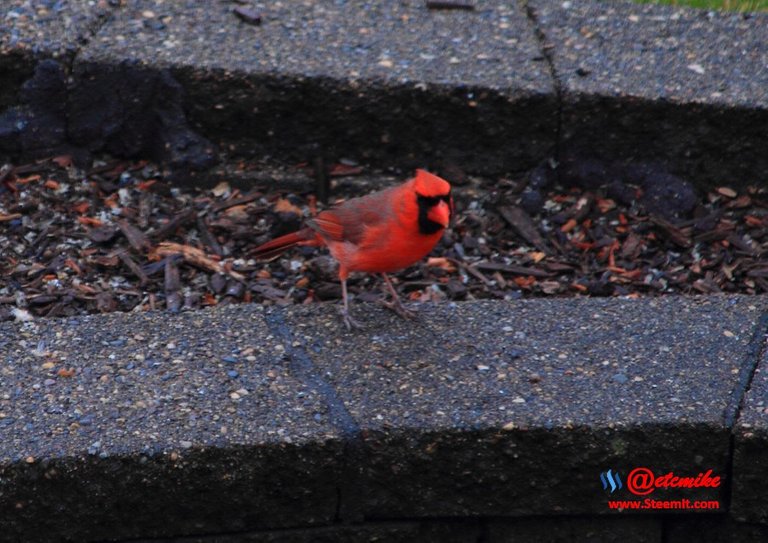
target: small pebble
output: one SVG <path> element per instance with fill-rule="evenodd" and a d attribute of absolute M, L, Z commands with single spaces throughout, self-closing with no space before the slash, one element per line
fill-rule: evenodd
<path fill-rule="evenodd" d="M 236 7 L 232 10 L 236 16 L 245 23 L 257 26 L 261 24 L 261 15 L 254 10 L 241 6 Z"/>

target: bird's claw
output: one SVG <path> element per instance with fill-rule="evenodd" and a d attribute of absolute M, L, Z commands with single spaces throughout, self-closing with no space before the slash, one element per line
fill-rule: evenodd
<path fill-rule="evenodd" d="M 350 331 L 354 329 L 363 329 L 364 327 L 359 323 L 351 317 L 348 310 L 342 308 L 340 312 L 344 323 L 348 330 Z"/>
<path fill-rule="evenodd" d="M 413 311 L 406 308 L 399 299 L 388 302 L 381 299 L 379 303 L 383 306 L 391 310 L 404 319 L 409 320 L 413 320 L 417 318 L 417 313 Z"/>

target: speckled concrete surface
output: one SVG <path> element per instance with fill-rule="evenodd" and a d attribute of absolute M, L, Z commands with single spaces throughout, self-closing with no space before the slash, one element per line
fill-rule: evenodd
<path fill-rule="evenodd" d="M 632 97 L 681 103 L 697 102 L 734 107 L 768 107 L 768 14 L 699 10 L 630 2 L 531 0 L 527 3 L 534 9 L 536 21 L 548 42 L 554 46 L 551 52 L 557 74 L 566 92 L 625 98 Z"/>
<path fill-rule="evenodd" d="M 162 313 L 100 316 L 0 326 L 0 517 L 0 537 L 28 541 L 58 532 L 75 540 L 232 531 L 246 528 L 292 526 L 331 521 L 335 514 L 342 445 L 340 435 L 328 421 L 327 404 L 317 391 L 291 376 L 284 356 L 286 347 L 272 337 L 263 320 L 260 306 L 240 306 L 213 312 L 200 312 L 171 317 Z"/>
<path fill-rule="evenodd" d="M 737 379 L 744 353 L 753 336 L 756 320 L 768 305 L 762 298 L 704 298 L 667 297 L 637 301 L 609 299 L 571 300 L 527 300 L 511 303 L 481 302 L 426 306 L 422 320 L 412 324 L 363 304 L 355 312 L 371 329 L 361 334 L 343 333 L 335 314 L 300 308 L 289 312 L 289 320 L 319 366 L 326 371 L 348 403 L 351 413 L 372 429 L 422 427 L 483 429 L 511 421 L 520 426 L 603 425 L 692 422 L 722 424 L 725 410 L 735 408 L 728 401 Z M 388 405 L 387 398 L 396 398 L 399 404 Z M 698 372 L 709 374 L 710 379 L 701 379 Z"/>
<path fill-rule="evenodd" d="M 11 104 L 34 67 L 10 53 L 31 46 L 57 54 L 78 51 L 68 91 L 68 139 L 80 147 L 130 154 L 143 146 L 130 143 L 149 137 L 140 130 L 158 116 L 145 90 L 163 80 L 162 96 L 189 120 L 199 136 L 201 150 L 167 159 L 186 164 L 212 152 L 208 140 L 245 155 L 277 157 L 285 161 L 350 158 L 384 167 L 410 168 L 448 162 L 475 173 L 521 173 L 552 157 L 653 162 L 679 176 L 705 185 L 760 183 L 768 166 L 768 15 L 712 12 L 623 2 L 535 0 L 521 4 L 497 0 L 476 3 L 475 10 L 431 10 L 417 0 L 382 4 L 368 1 L 250 3 L 248 8 L 262 17 L 259 25 L 248 24 L 234 14 L 235 3 L 151 0 L 123 3 L 99 1 L 44 2 L 27 17 L 27 4 L 14 0 L 5 41 L 0 44 L 0 70 L 4 65 L 12 83 L 0 89 L 0 108 Z M 97 34 L 84 44 L 88 32 Z"/>
<path fill-rule="evenodd" d="M 26 0 L 4 0 L 0 6 L 0 71 L 3 83 L 0 87 L 0 112 L 6 107 L 17 104 L 17 94 L 22 83 L 32 75 L 36 62 L 42 59 L 53 58 L 69 63 L 76 53 L 106 20 L 107 16 L 111 11 L 111 6 L 106 2 L 98 4 L 92 0 L 70 0 L 64 1 L 48 0 L 33 2 Z"/>
<path fill-rule="evenodd" d="M 577 513 L 606 511 L 605 496 L 595 481 L 598 473 L 611 467 L 624 472 L 641 465 L 661 470 L 695 471 L 705 467 L 724 474 L 728 460 L 729 429 L 755 355 L 754 335 L 767 301 L 762 298 L 665 298 L 657 299 L 530 300 L 513 303 L 472 303 L 425 308 L 419 322 L 409 324 L 371 307 L 355 307 L 355 314 L 370 328 L 362 334 L 344 333 L 335 314 L 302 307 L 288 313 L 295 338 L 335 388 L 364 435 L 361 480 L 350 484 L 364 494 L 354 503 L 363 503 L 366 514 L 385 518 L 411 514 L 443 516 L 471 514 L 507 515 L 553 511 Z"/>
<path fill-rule="evenodd" d="M 212 139 L 258 153 L 276 154 L 294 160 L 304 160 L 312 153 L 351 157 L 381 164 L 410 166 L 424 160 L 451 159 L 472 170 L 520 171 L 536 163 L 553 148 L 556 139 L 557 109 L 553 81 L 525 11 L 513 2 L 482 2 L 475 11 L 437 11 L 427 9 L 423 2 L 371 2 L 360 0 L 337 2 L 283 2 L 254 4 L 253 9 L 263 15 L 260 26 L 245 24 L 232 13 L 234 3 L 166 2 L 159 0 L 141 0 L 124 8 L 79 55 L 75 69 L 76 79 L 91 81 L 107 67 L 122 70 L 116 80 L 131 80 L 130 70 L 167 68 L 185 89 L 190 118 Z"/>
<path fill-rule="evenodd" d="M 72 54 L 86 42 L 111 11 L 111 3 L 92 0 L 68 0 L 64 1 L 46 0 L 31 2 L 27 0 L 4 0 L 0 14 L 0 57 L 12 53 L 23 53 L 35 57 L 59 57 Z"/>
<path fill-rule="evenodd" d="M 427 9 L 423 2 L 411 0 L 387 3 L 353 0 L 337 2 L 317 2 L 313 1 L 256 3 L 249 6 L 262 15 L 262 23 L 256 26 L 243 23 L 233 13 L 234 4 L 227 2 L 140 0 L 129 4 L 102 30 L 83 56 L 83 61 L 108 62 L 122 59 L 160 67 L 188 66 L 197 69 L 247 73 L 271 73 L 284 76 L 335 78 L 352 81 L 378 79 L 413 85 L 420 83 L 469 87 L 478 86 L 496 90 L 539 93 L 552 86 L 531 27 L 522 11 L 512 3 L 494 0 L 480 3 L 475 11 L 436 11 Z"/>
<path fill-rule="evenodd" d="M 768 164 L 768 15 L 721 12 L 630 2 L 531 0 L 527 3 L 541 35 L 559 87 L 562 106 L 560 151 L 608 161 L 647 161 L 661 164 L 678 175 L 705 185 L 764 182 Z"/>
<path fill-rule="evenodd" d="M 760 347 L 768 299 L 738 296 L 697 298 L 543 300 L 424 305 L 416 322 L 406 322 L 371 304 L 354 304 L 355 315 L 368 329 L 352 334 L 342 327 L 334 305 L 275 308 L 246 305 L 169 316 L 159 313 L 100 316 L 0 325 L 0 529 L 8 537 L 28 541 L 175 536 L 326 524 L 338 518 L 356 521 L 367 519 L 606 512 L 607 494 L 600 488 L 598 474 L 609 468 L 625 474 L 635 466 L 689 473 L 707 469 L 726 476 L 732 422 Z M 723 499 L 720 489 L 685 491 L 685 498 Z"/>

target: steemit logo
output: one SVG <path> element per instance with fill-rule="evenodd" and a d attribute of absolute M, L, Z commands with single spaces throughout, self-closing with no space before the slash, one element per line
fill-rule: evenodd
<path fill-rule="evenodd" d="M 610 489 L 610 492 L 613 493 L 617 490 L 619 490 L 623 487 L 621 479 L 618 473 L 610 469 L 608 471 L 600 473 L 600 478 L 604 490 Z"/>

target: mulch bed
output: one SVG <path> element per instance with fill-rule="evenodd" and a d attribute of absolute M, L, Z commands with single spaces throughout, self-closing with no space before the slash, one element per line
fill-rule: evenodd
<path fill-rule="evenodd" d="M 334 262 L 323 249 L 299 248 L 267 264 L 251 260 L 248 252 L 265 240 L 298 228 L 303 218 L 323 207 L 313 198 L 315 182 L 310 166 L 283 170 L 278 183 L 258 164 L 235 164 L 221 170 L 210 188 L 173 188 L 156 165 L 142 161 L 100 160 L 87 170 L 77 169 L 67 155 L 30 164 L 7 165 L 0 169 L 0 320 L 68 316 L 111 311 L 180 310 L 232 303 L 298 304 L 341 298 Z M 724 186 L 696 193 L 696 203 L 685 218 L 661 217 L 642 205 L 643 187 L 628 184 L 623 203 L 604 188 L 564 188 L 556 184 L 541 191 L 542 203 L 531 213 L 521 203 L 529 180 L 473 178 L 460 174 L 455 188 L 458 216 L 430 258 L 395 275 L 399 291 L 409 300 L 432 301 L 531 296 L 632 296 L 729 292 L 754 294 L 768 291 L 768 263 L 761 259 L 768 241 L 768 198 L 765 187 L 732 188 Z M 331 199 L 355 196 L 404 178 L 375 174 L 353 165 L 336 164 L 329 171 L 334 184 Z M 352 279 L 349 286 L 358 299 L 378 298 L 380 279 L 360 274 Z"/>

